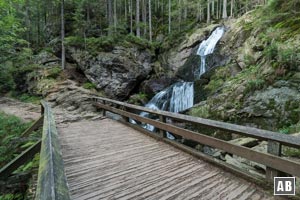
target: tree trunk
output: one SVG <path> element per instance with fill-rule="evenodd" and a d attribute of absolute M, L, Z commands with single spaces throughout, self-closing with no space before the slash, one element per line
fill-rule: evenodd
<path fill-rule="evenodd" d="M 112 8 L 112 0 L 108 0 L 108 21 L 109 23 L 108 32 L 110 36 L 112 34 L 112 30 L 111 30 L 113 25 L 113 21 Z"/>
<path fill-rule="evenodd" d="M 29 5 L 30 7 L 29 2 L 29 0 L 26 0 L 25 4 L 26 8 L 26 12 L 25 21 L 27 30 L 26 31 L 26 37 L 28 38 L 26 38 L 28 42 L 28 49 L 30 46 L 31 39 L 30 37 L 31 33 L 31 29 L 30 26 L 31 26 L 30 22 L 30 18 Z"/>
<path fill-rule="evenodd" d="M 125 22 L 127 22 L 127 0 L 125 0 L 124 7 L 125 8 L 124 11 L 125 18 Z"/>
<path fill-rule="evenodd" d="M 211 15 L 214 19 L 215 15 L 215 0 L 212 0 L 212 11 Z"/>
<path fill-rule="evenodd" d="M 211 22 L 210 13 L 210 0 L 207 0 L 207 23 L 209 24 Z"/>
<path fill-rule="evenodd" d="M 116 31 L 117 27 L 117 0 L 114 0 L 114 15 L 113 19 L 114 23 L 114 30 L 116 34 L 117 29 Z"/>
<path fill-rule="evenodd" d="M 168 27 L 168 32 L 170 35 L 171 31 L 171 0 L 169 0 L 168 7 L 168 16 L 169 14 L 168 18 L 169 16 L 168 22 L 169 20 Z"/>
<path fill-rule="evenodd" d="M 187 0 L 185 0 L 184 3 L 184 20 L 187 20 L 188 10 L 188 5 Z"/>
<path fill-rule="evenodd" d="M 233 19 L 234 15 L 233 11 L 234 7 L 234 0 L 231 0 L 231 11 L 230 15 Z"/>
<path fill-rule="evenodd" d="M 136 0 L 136 36 L 139 37 L 140 37 L 140 4 L 139 6 L 140 0 Z"/>
<path fill-rule="evenodd" d="M 217 0 L 216 4 L 217 2 L 216 7 L 216 17 L 218 20 L 219 16 L 218 18 L 219 14 L 219 0 Z"/>
<path fill-rule="evenodd" d="M 147 32 L 147 4 L 146 0 L 142 0 L 142 18 L 144 27 L 143 32 L 144 37 L 146 36 Z"/>
<path fill-rule="evenodd" d="M 225 19 L 227 18 L 227 0 L 223 0 L 223 11 L 222 18 Z"/>
<path fill-rule="evenodd" d="M 64 69 L 65 69 L 65 49 L 64 42 L 65 32 L 64 17 L 64 0 L 61 0 L 61 45 L 62 47 L 61 54 L 62 52 L 61 57 L 61 68 Z"/>
<path fill-rule="evenodd" d="M 148 1 L 148 5 L 149 11 L 148 9 L 149 15 L 149 37 L 151 43 L 152 41 L 152 20 L 151 5 L 151 0 Z"/>
<path fill-rule="evenodd" d="M 130 32 L 132 35 L 133 31 L 133 11 L 132 13 L 133 9 L 133 4 L 132 0 L 129 1 L 129 5 L 130 19 Z"/>

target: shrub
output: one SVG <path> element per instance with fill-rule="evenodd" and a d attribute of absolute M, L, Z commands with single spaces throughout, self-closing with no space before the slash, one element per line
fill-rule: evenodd
<path fill-rule="evenodd" d="M 0 94 L 3 93 L 9 92 L 9 91 L 14 89 L 15 87 L 15 85 L 13 77 L 10 71 L 11 70 L 7 68 L 3 65 L 0 65 Z"/>
<path fill-rule="evenodd" d="M 83 88 L 88 89 L 96 89 L 96 85 L 95 84 L 90 82 L 87 82 L 83 84 Z"/>
<path fill-rule="evenodd" d="M 16 96 L 16 98 L 23 102 L 30 103 L 34 103 L 38 104 L 40 102 L 41 98 L 42 97 L 34 96 L 30 95 L 26 93 L 22 94 L 20 96 Z"/>
<path fill-rule="evenodd" d="M 47 69 L 48 75 L 47 76 L 48 78 L 52 78 L 56 79 L 60 74 L 62 71 L 63 70 L 59 67 L 54 67 L 50 68 L 48 71 Z"/>

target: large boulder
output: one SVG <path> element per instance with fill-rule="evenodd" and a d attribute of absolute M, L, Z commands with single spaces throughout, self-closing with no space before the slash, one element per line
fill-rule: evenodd
<path fill-rule="evenodd" d="M 122 100 L 127 98 L 130 96 L 143 80 L 145 80 L 152 70 L 151 65 L 151 54 L 146 50 L 139 50 L 136 48 L 115 47 L 111 52 L 99 52 L 95 55 L 92 55 L 85 51 L 73 48 L 68 49 L 69 53 L 72 58 L 77 64 L 80 69 L 84 72 L 86 76 L 91 82 L 95 84 L 97 88 L 103 90 L 108 97 Z"/>

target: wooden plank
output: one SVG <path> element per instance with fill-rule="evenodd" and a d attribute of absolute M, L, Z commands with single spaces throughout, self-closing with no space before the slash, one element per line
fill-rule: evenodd
<path fill-rule="evenodd" d="M 20 166 L 32 160 L 35 155 L 35 154 L 39 152 L 41 147 L 41 140 L 40 140 L 30 147 L 24 151 L 18 156 L 6 165 L 0 170 L 0 179 L 5 179 L 11 175 L 11 173 L 18 169 Z"/>
<path fill-rule="evenodd" d="M 46 102 L 42 101 L 41 103 L 44 108 L 44 121 L 42 141 L 40 156 L 40 161 L 38 179 L 36 197 L 37 200 L 44 199 L 49 199 L 54 200 L 59 199 L 70 200 L 69 190 L 67 184 L 62 157 L 61 155 L 60 146 L 58 139 L 58 134 L 56 128 L 55 121 L 50 108 Z"/>
<path fill-rule="evenodd" d="M 195 117 L 174 113 L 164 111 L 160 111 L 154 110 L 147 108 L 130 104 L 109 99 L 100 97 L 94 98 L 95 102 L 98 99 L 104 101 L 120 105 L 129 108 L 150 113 L 155 114 L 159 116 L 160 115 L 180 121 L 189 122 L 202 125 L 206 127 L 213 128 L 249 137 L 251 137 L 263 140 L 271 140 L 279 142 L 284 145 L 297 148 L 300 148 L 300 138 L 294 136 L 281 134 L 274 132 L 255 128 L 226 123 L 213 120 L 206 119 Z"/>
<path fill-rule="evenodd" d="M 21 137 L 25 137 L 27 136 L 32 132 L 38 129 L 42 126 L 43 122 L 43 114 L 39 119 L 34 122 L 34 124 L 22 133 Z"/>
<path fill-rule="evenodd" d="M 199 133 L 184 129 L 171 125 L 147 118 L 142 117 L 138 115 L 130 113 L 114 108 L 101 104 L 97 104 L 96 106 L 107 110 L 117 114 L 123 115 L 141 122 L 145 123 L 150 124 L 156 127 L 183 137 L 187 139 L 190 139 L 209 146 L 220 149 L 225 151 L 242 157 L 262 164 L 273 168 L 296 176 L 300 177 L 300 163 L 284 159 L 276 156 L 255 151 L 242 146 L 237 146 L 222 140 L 205 135 L 199 134 Z"/>
<path fill-rule="evenodd" d="M 272 185 L 266 183 L 261 177 L 256 176 L 252 174 L 251 175 L 246 171 L 229 164 L 225 163 L 225 162 L 207 155 L 192 148 L 169 139 L 165 138 L 163 138 L 163 139 L 152 132 L 148 131 L 148 130 L 141 127 L 140 126 L 129 123 L 121 122 L 132 128 L 149 136 L 159 141 L 163 140 L 164 142 L 169 144 L 185 152 L 202 160 L 204 160 L 227 171 L 252 182 L 266 189 L 270 189 Z"/>
<path fill-rule="evenodd" d="M 70 123 L 68 127 L 64 126 L 59 127 L 59 135 L 62 146 L 63 155 L 72 199 L 76 200 L 91 199 L 180 199 L 272 199 L 273 197 L 254 184 L 248 182 L 230 173 L 224 171 L 200 159 L 197 159 L 163 142 L 157 141 L 122 124 L 107 118 L 102 120 L 86 120 Z M 150 133 L 152 135 L 159 135 Z"/>

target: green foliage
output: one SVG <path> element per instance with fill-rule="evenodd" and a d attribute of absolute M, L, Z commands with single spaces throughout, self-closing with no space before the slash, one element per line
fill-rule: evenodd
<path fill-rule="evenodd" d="M 245 93 L 249 93 L 257 90 L 263 89 L 263 88 L 265 85 L 265 81 L 262 79 L 255 79 L 253 80 L 248 80 L 246 86 Z"/>
<path fill-rule="evenodd" d="M 300 158 L 300 150 L 298 149 L 292 148 L 288 148 L 286 149 L 285 149 L 283 154 L 290 157 L 295 157 Z"/>
<path fill-rule="evenodd" d="M 274 61 L 276 58 L 278 54 L 278 46 L 276 42 L 274 42 L 272 43 L 265 48 L 263 54 L 264 52 L 265 57 L 271 61 Z"/>
<path fill-rule="evenodd" d="M 48 72 L 47 77 L 50 78 L 56 79 L 60 74 L 62 71 L 61 67 L 55 66 L 57 67 L 53 67 L 46 71 Z"/>
<path fill-rule="evenodd" d="M 5 93 L 9 91 L 14 89 L 15 87 L 15 85 L 13 77 L 10 71 L 12 70 L 4 65 L 0 64 L 0 94 L 3 93 Z"/>
<path fill-rule="evenodd" d="M 204 106 L 200 106 L 192 108 L 189 112 L 189 115 L 195 116 L 196 117 L 209 118 L 210 114 L 209 110 L 209 106 L 207 105 L 202 105 Z"/>
<path fill-rule="evenodd" d="M 4 195 L 0 195 L 0 199 L 3 200 L 23 200 L 24 199 L 22 194 L 2 194 Z"/>
<path fill-rule="evenodd" d="M 90 82 L 87 82 L 83 84 L 83 88 L 88 89 L 96 89 L 96 85 L 95 84 Z"/>
<path fill-rule="evenodd" d="M 139 93 L 131 96 L 130 97 L 128 101 L 128 103 L 138 105 L 144 106 L 148 101 L 149 99 L 148 100 L 148 95 L 144 93 L 140 93 L 142 92 Z"/>
<path fill-rule="evenodd" d="M 25 144 L 28 142 L 32 143 L 33 141 L 37 141 L 37 138 L 40 133 L 36 132 L 32 133 L 28 138 L 25 138 L 21 139 L 20 137 L 23 132 L 32 124 L 30 123 L 25 123 L 23 122 L 18 118 L 14 116 L 5 114 L 0 112 L 0 168 L 10 161 L 25 149 L 26 148 L 22 148 L 23 144 L 27 148 Z"/>
<path fill-rule="evenodd" d="M 280 67 L 289 70 L 296 70 L 300 63 L 300 48 L 296 47 L 290 47 L 277 42 L 278 43 L 274 42 L 272 43 L 266 47 L 263 52 L 267 59 L 272 63 L 273 67 L 277 68 Z"/>
<path fill-rule="evenodd" d="M 278 131 L 283 134 L 289 134 L 290 132 L 290 127 L 285 127 L 287 126 L 280 128 Z"/>
<path fill-rule="evenodd" d="M 133 35 L 132 34 L 128 34 L 125 38 L 125 41 L 129 43 L 134 44 L 140 47 L 141 48 L 151 48 L 151 46 L 150 42 L 146 39 L 140 38 Z"/>
<path fill-rule="evenodd" d="M 17 174 L 17 173 L 29 171 L 33 169 L 37 169 L 39 167 L 39 163 L 40 155 L 38 152 L 31 161 L 19 167 L 14 173 Z M 31 143 L 29 142 L 26 144 L 28 144 L 26 148 L 27 148 L 35 143 Z M 25 146 L 24 144 L 22 147 Z"/>
<path fill-rule="evenodd" d="M 32 103 L 39 104 L 39 103 L 42 98 L 38 96 L 34 96 L 26 93 L 23 93 L 23 94 L 15 96 L 15 98 L 16 98 L 23 102 L 28 103 Z"/>

